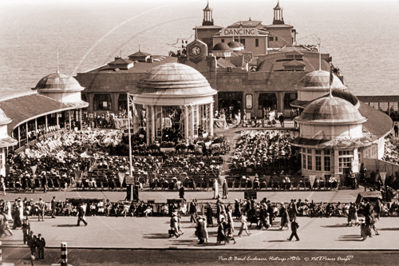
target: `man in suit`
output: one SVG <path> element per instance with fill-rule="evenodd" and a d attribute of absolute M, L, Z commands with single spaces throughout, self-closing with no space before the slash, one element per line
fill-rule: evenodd
<path fill-rule="evenodd" d="M 299 228 L 299 224 L 294 220 L 291 220 L 291 231 L 292 231 L 291 235 L 288 239 L 290 242 L 295 235 L 296 240 L 298 241 L 300 240 L 297 234 L 297 229 Z"/>
<path fill-rule="evenodd" d="M 43 198 L 39 198 L 39 201 L 37 205 L 38 207 L 38 220 L 39 222 L 41 217 L 42 221 L 44 221 L 44 216 L 46 207 L 45 202 L 41 199 Z"/>
<path fill-rule="evenodd" d="M 55 217 L 56 209 L 56 203 L 55 196 L 53 196 L 53 199 L 51 201 L 51 206 L 52 218 L 57 218 Z"/>
<path fill-rule="evenodd" d="M 88 224 L 85 218 L 85 206 L 81 203 L 79 204 L 78 213 L 78 219 L 77 226 L 80 226 L 80 221 L 83 221 L 86 227 Z"/>
<path fill-rule="evenodd" d="M 294 200 L 292 198 L 291 201 L 288 207 L 288 212 L 290 220 L 296 221 L 296 217 L 298 213 L 297 205 L 296 204 Z"/>
<path fill-rule="evenodd" d="M 38 234 L 38 237 L 36 239 L 36 243 L 38 254 L 38 259 L 44 259 L 44 249 L 46 245 L 45 239 L 43 238 L 41 234 Z"/>

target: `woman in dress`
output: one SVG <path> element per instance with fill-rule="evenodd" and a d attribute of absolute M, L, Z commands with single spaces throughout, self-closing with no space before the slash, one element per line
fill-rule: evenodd
<path fill-rule="evenodd" d="M 214 194 L 213 199 L 216 199 L 218 195 L 218 182 L 216 177 L 214 180 L 213 186 Z"/>
<path fill-rule="evenodd" d="M 208 226 L 212 226 L 213 228 L 213 217 L 212 208 L 210 203 L 209 202 L 206 208 L 206 216 L 207 224 Z"/>
<path fill-rule="evenodd" d="M 203 244 L 205 241 L 208 242 L 208 235 L 206 227 L 206 222 L 203 216 L 202 215 L 198 217 L 197 222 L 196 233 L 195 233 L 198 238 L 199 241 L 198 244 Z"/>
<path fill-rule="evenodd" d="M 220 221 L 219 226 L 218 224 L 217 239 L 217 244 L 222 244 L 223 241 L 225 245 L 227 241 L 227 238 L 225 232 L 226 227 L 225 218 L 222 214 L 219 219 Z"/>
<path fill-rule="evenodd" d="M 287 210 L 285 207 L 284 203 L 282 201 L 281 206 L 280 212 L 281 214 L 281 219 L 280 230 L 283 230 L 284 228 L 288 229 L 289 219 L 288 211 Z"/>

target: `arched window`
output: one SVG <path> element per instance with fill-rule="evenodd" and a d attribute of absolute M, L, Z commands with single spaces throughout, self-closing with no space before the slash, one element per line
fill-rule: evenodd
<path fill-rule="evenodd" d="M 95 93 L 93 103 L 95 112 L 96 111 L 100 111 L 104 110 L 106 111 L 111 110 L 112 100 L 110 94 L 96 94 Z"/>

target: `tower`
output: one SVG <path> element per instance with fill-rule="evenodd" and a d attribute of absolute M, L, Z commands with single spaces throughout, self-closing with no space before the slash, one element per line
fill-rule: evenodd
<path fill-rule="evenodd" d="M 279 4 L 279 0 L 275 8 L 274 9 L 274 14 L 273 25 L 284 24 L 283 13 L 282 7 L 281 9 L 279 5 Z"/>
<path fill-rule="evenodd" d="M 213 18 L 212 15 L 212 10 L 213 9 L 209 8 L 209 0 L 208 0 L 207 5 L 207 6 L 203 9 L 204 15 L 202 26 L 213 26 L 214 24 Z"/>

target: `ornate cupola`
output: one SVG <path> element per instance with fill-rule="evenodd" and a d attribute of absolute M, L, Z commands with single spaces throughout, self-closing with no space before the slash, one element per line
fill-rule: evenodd
<path fill-rule="evenodd" d="M 274 9 L 274 14 L 273 25 L 284 24 L 285 24 L 284 22 L 283 15 L 283 11 L 281 7 L 279 5 L 279 0 L 275 8 Z"/>
<path fill-rule="evenodd" d="M 208 0 L 207 5 L 203 10 L 204 14 L 204 16 L 202 26 L 213 26 L 214 24 L 213 18 L 212 15 L 212 10 L 209 6 L 209 0 Z"/>

